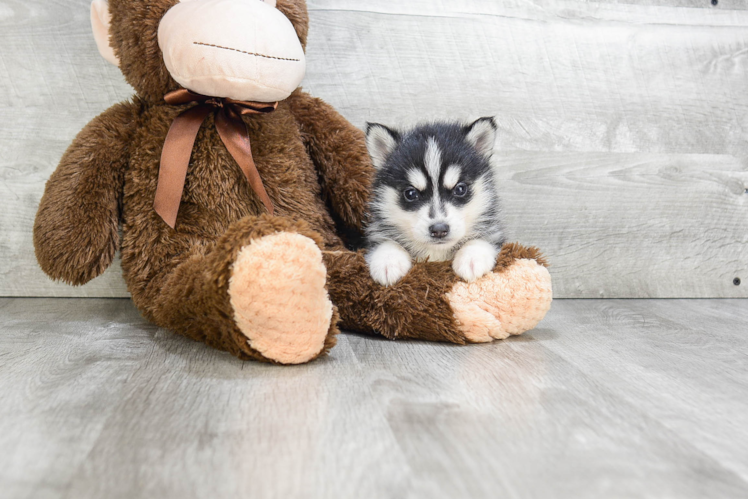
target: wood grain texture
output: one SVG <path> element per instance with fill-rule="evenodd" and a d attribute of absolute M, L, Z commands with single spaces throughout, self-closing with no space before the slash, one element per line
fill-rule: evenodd
<path fill-rule="evenodd" d="M 358 127 L 371 120 L 400 126 L 431 118 L 472 118 L 495 114 L 500 128 L 497 150 L 505 211 L 515 239 L 540 246 L 551 257 L 555 297 L 747 297 L 748 287 L 731 285 L 735 276 L 748 281 L 746 242 L 748 167 L 748 93 L 748 6 L 742 0 L 721 0 L 716 8 L 707 0 L 631 0 L 588 2 L 573 0 L 520 0 L 408 1 L 309 0 L 311 23 L 306 89 L 330 102 Z M 31 245 L 31 225 L 44 183 L 76 132 L 95 115 L 132 93 L 119 73 L 99 57 L 88 28 L 88 0 L 40 1 L 0 0 L 0 113 L 7 118 L 0 123 L 0 295 L 126 296 L 118 264 L 87 286 L 75 289 L 49 282 L 37 268 Z"/>
<path fill-rule="evenodd" d="M 123 296 L 127 294 L 118 264 L 85 287 L 75 288 L 51 282 L 39 269 L 34 256 L 32 240 L 33 219 L 46 181 L 56 167 L 63 153 L 79 130 L 90 120 L 116 102 L 130 98 L 133 92 L 117 68 L 108 64 L 99 56 L 91 34 L 89 15 L 90 0 L 40 1 L 0 0 L 0 115 L 3 119 L 0 123 L 0 295 L 36 295 Z"/>
<path fill-rule="evenodd" d="M 748 171 L 741 160 L 725 155 L 630 153 L 506 152 L 497 156 L 495 163 L 506 216 L 513 237 L 546 250 L 551 259 L 555 295 L 562 297 L 675 297 L 682 295 L 744 297 L 748 288 L 734 285 L 734 278 L 748 276 L 748 199 L 743 186 L 748 185 Z"/>
<path fill-rule="evenodd" d="M 748 493 L 748 338 L 743 334 L 748 312 L 747 300 L 558 300 L 540 328 L 516 338 L 485 345 L 453 346 L 344 334 L 330 356 L 305 366 L 281 367 L 241 361 L 145 323 L 127 299 L 0 299 L 0 497 L 590 497 L 745 497 Z"/>

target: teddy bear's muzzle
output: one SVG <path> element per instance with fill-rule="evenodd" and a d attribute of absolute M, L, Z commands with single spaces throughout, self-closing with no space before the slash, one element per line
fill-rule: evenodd
<path fill-rule="evenodd" d="M 286 99 L 300 84 L 305 74 L 305 58 L 302 46 L 291 22 L 270 2 L 259 0 L 184 0 L 170 9 L 160 21 L 158 39 L 166 67 L 173 78 L 185 88 L 203 95 L 247 101 L 272 102 Z"/>

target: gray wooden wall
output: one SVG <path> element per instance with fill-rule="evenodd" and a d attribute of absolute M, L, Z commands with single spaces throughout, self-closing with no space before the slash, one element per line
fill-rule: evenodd
<path fill-rule="evenodd" d="M 332 103 L 358 127 L 371 120 L 398 126 L 429 118 L 473 118 L 495 114 L 500 128 L 496 160 L 506 216 L 514 239 L 542 247 L 551 259 L 556 297 L 748 297 L 748 3 L 744 0 L 669 0 L 569 1 L 565 0 L 310 0 L 311 28 L 306 89 Z M 77 131 L 98 113 L 133 93 L 117 70 L 98 56 L 88 24 L 88 0 L 0 0 L 0 296 L 126 296 L 118 264 L 85 287 L 74 288 L 50 282 L 36 267 L 31 240 L 31 227 L 43 185 Z M 738 287 L 732 283 L 737 276 L 745 282 Z"/>

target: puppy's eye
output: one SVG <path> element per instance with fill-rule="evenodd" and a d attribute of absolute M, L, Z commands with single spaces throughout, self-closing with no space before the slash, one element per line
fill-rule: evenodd
<path fill-rule="evenodd" d="M 410 188 L 405 189 L 403 193 L 403 195 L 406 201 L 411 202 L 418 200 L 419 196 L 419 191 L 412 187 L 408 187 Z"/>
<path fill-rule="evenodd" d="M 467 194 L 468 188 L 466 184 L 464 183 L 459 183 L 453 188 L 453 192 L 454 196 L 461 197 L 465 196 Z"/>

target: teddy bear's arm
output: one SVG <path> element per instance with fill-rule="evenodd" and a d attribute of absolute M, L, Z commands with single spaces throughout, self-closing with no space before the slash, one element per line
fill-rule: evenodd
<path fill-rule="evenodd" d="M 122 200 L 124 172 L 128 161 L 128 148 L 140 109 L 136 103 L 127 102 L 115 105 L 91 121 L 76 137 L 63 156 L 58 167 L 47 182 L 34 223 L 34 243 L 37 260 L 44 272 L 54 279 L 77 285 L 84 284 L 102 273 L 111 263 L 119 244 L 118 226 Z"/>
<path fill-rule="evenodd" d="M 288 100 L 291 110 L 299 125 L 307 149 L 321 176 L 325 196 L 331 203 L 333 209 L 343 222 L 356 230 L 360 230 L 367 208 L 370 186 L 375 173 L 366 146 L 364 134 L 344 118 L 329 104 L 302 91 L 296 90 Z"/>

